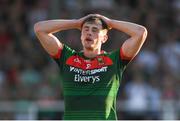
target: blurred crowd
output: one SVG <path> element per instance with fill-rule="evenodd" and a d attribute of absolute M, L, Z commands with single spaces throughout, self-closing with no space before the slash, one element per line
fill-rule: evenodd
<path fill-rule="evenodd" d="M 36 37 L 33 30 L 33 27 L 35 23 L 42 20 L 55 19 L 77 19 L 89 13 L 98 13 L 110 18 L 132 22 L 143 25 L 148 29 L 148 37 L 140 52 L 129 65 L 124 73 L 118 97 L 118 101 L 125 101 L 124 105 L 119 108 L 124 110 L 119 112 L 119 119 L 180 119 L 180 87 L 180 32 L 180 0 L 1 0 L 0 3 L 0 101 L 19 101 L 18 106 L 27 106 L 24 102 L 33 101 L 38 101 L 45 105 L 44 101 L 50 101 L 63 100 L 61 85 L 59 78 L 57 65 L 43 49 Z M 82 49 L 80 42 L 80 32 L 77 30 L 71 30 L 56 34 L 56 36 L 66 44 L 78 51 Z M 103 47 L 104 50 L 111 51 L 119 48 L 124 41 L 129 37 L 125 34 L 114 30 L 109 31 L 109 40 Z"/>

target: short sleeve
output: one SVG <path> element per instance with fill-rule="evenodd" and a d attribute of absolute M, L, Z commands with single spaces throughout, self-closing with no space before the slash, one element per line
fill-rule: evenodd
<path fill-rule="evenodd" d="M 115 64 L 116 64 L 119 71 L 123 72 L 126 68 L 129 63 L 130 63 L 133 58 L 126 57 L 123 52 L 122 49 L 123 48 L 120 48 L 115 51 L 113 51 L 111 55 L 113 56 Z"/>
<path fill-rule="evenodd" d="M 124 51 L 123 53 L 122 46 L 119 51 L 120 54 L 119 55 L 120 60 L 122 63 L 123 67 L 125 67 L 131 62 L 133 58 L 131 57 L 129 57 L 125 56 Z"/>
<path fill-rule="evenodd" d="M 58 65 L 60 68 L 61 69 L 63 69 L 63 65 L 65 64 L 67 58 L 74 54 L 75 52 L 76 51 L 72 49 L 66 45 L 64 45 L 63 49 L 59 49 L 58 53 L 54 55 L 55 56 L 50 55 L 53 60 L 55 60 L 55 61 Z"/>

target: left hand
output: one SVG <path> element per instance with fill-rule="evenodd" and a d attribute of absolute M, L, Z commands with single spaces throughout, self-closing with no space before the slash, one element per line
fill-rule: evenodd
<path fill-rule="evenodd" d="M 111 23 L 111 19 L 109 19 L 109 18 L 99 14 L 91 14 L 101 18 L 107 25 L 108 27 L 108 29 L 112 29 Z"/>

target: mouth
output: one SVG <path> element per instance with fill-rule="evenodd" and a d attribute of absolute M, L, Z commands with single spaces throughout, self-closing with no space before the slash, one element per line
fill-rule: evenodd
<path fill-rule="evenodd" d="M 94 41 L 90 38 L 86 38 L 85 40 L 89 42 Z"/>

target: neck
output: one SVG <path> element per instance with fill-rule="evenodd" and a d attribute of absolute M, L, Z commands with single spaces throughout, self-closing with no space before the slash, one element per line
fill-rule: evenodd
<path fill-rule="evenodd" d="M 97 55 L 101 54 L 101 49 L 93 50 L 84 49 L 83 52 L 85 57 L 92 58 L 96 57 Z"/>

